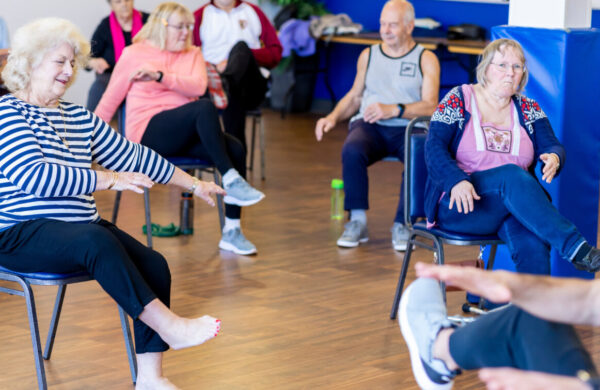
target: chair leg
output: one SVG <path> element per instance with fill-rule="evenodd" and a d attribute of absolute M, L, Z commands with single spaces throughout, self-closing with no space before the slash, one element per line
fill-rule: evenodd
<path fill-rule="evenodd" d="M 148 188 L 144 188 L 144 197 L 145 215 L 147 234 L 146 233 L 147 239 L 147 245 L 150 249 L 151 248 L 153 247 L 152 236 L 152 232 L 150 207 L 149 192 Z"/>
<path fill-rule="evenodd" d="M 257 118 L 254 116 L 252 116 L 252 120 L 251 143 L 249 158 L 248 170 L 253 171 L 254 163 L 255 142 Z"/>
<path fill-rule="evenodd" d="M 397 316 L 398 308 L 406 278 L 409 265 L 410 259 L 413 249 L 413 240 L 415 240 L 416 236 L 412 235 L 409 239 L 402 266 L 396 289 L 395 295 L 393 303 L 390 314 L 390 319 L 394 320 Z"/>
<path fill-rule="evenodd" d="M 112 218 L 111 222 L 114 224 L 116 224 L 118 214 L 120 203 L 121 196 L 122 192 L 121 191 L 117 191 L 116 193 L 114 206 L 113 207 Z"/>
<path fill-rule="evenodd" d="M 260 149 L 261 157 L 260 155 L 261 169 L 261 179 L 264 180 L 266 179 L 265 166 L 265 134 L 264 123 L 262 117 L 260 117 L 259 119 L 258 117 L 259 123 L 259 135 Z"/>
<path fill-rule="evenodd" d="M 497 245 L 493 244 L 490 249 L 490 253 L 488 259 L 486 270 L 492 270 L 494 265 L 495 257 L 497 249 Z M 481 297 L 480 298 L 478 306 L 479 309 L 483 310 L 485 306 L 485 298 Z"/>
<path fill-rule="evenodd" d="M 497 245 L 495 244 L 494 243 L 491 247 L 489 256 L 486 268 L 486 270 L 493 270 L 494 262 L 497 249 Z"/>
<path fill-rule="evenodd" d="M 42 357 L 46 360 L 50 359 L 56 334 L 57 329 L 66 290 L 66 285 L 59 285 L 58 288 L 53 311 L 52 317 L 50 323 L 45 349 Z"/>
<path fill-rule="evenodd" d="M 437 239 L 433 239 L 433 241 L 435 249 L 435 263 L 438 265 L 443 265 L 445 264 L 445 260 L 443 248 L 443 243 L 439 240 L 436 238 Z M 440 282 L 440 287 L 442 291 L 444 302 L 445 303 L 447 302 L 446 291 L 446 287 L 444 282 Z"/>
<path fill-rule="evenodd" d="M 218 195 L 216 196 L 217 200 L 217 206 L 221 231 L 223 230 L 225 221 L 223 196 L 222 195 Z M 217 170 L 216 171 L 216 167 L 213 172 L 214 180 L 215 184 L 222 187 L 222 182 L 221 177 Z"/>
<path fill-rule="evenodd" d="M 33 348 L 38 384 L 38 388 L 41 390 L 47 390 L 47 386 L 41 346 L 35 303 L 33 292 L 30 285 L 25 282 L 19 282 L 23 288 L 24 296 L 26 300 L 27 309 Z"/>
<path fill-rule="evenodd" d="M 123 334 L 130 368 L 130 371 L 133 383 L 135 384 L 137 379 L 137 362 L 135 357 L 135 353 L 131 330 L 129 324 L 127 315 L 123 309 L 119 305 L 118 307 L 121 324 Z"/>

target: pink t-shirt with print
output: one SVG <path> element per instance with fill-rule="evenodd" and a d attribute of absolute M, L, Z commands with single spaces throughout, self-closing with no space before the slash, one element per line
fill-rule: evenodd
<path fill-rule="evenodd" d="M 481 123 L 481 115 L 477 105 L 472 84 L 462 86 L 466 110 L 472 115 L 467 123 L 456 153 L 457 166 L 468 174 L 508 164 L 515 164 L 526 171 L 533 161 L 534 151 L 532 143 L 524 128 L 520 125 L 516 108 L 511 101 L 511 125 L 507 128 L 502 128 L 490 123 Z"/>

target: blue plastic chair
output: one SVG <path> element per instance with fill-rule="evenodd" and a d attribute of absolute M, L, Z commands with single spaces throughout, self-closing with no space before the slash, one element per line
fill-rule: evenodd
<path fill-rule="evenodd" d="M 50 360 L 67 285 L 93 280 L 87 272 L 78 272 L 66 274 L 42 273 L 26 273 L 16 272 L 0 266 L 0 281 L 8 281 L 20 284 L 21 290 L 0 286 L 0 292 L 25 297 L 32 341 L 39 390 L 47 390 L 47 385 L 43 360 Z M 42 355 L 37 315 L 32 285 L 49 286 L 58 286 L 58 289 L 45 347 Z M 135 384 L 137 375 L 137 366 L 134 354 L 134 345 L 127 315 L 119 305 L 119 313 L 130 367 L 130 371 L 133 383 Z"/>
<path fill-rule="evenodd" d="M 444 244 L 463 246 L 481 246 L 492 245 L 487 265 L 488 269 L 492 269 L 497 246 L 503 243 L 497 235 L 488 235 L 482 236 L 456 233 L 443 230 L 436 226 L 428 230 L 425 216 L 424 205 L 425 185 L 427 177 L 427 170 L 425 160 L 425 142 L 427 134 L 427 129 L 416 127 L 418 123 L 429 123 L 431 117 L 423 116 L 411 120 L 407 127 L 405 137 L 405 171 L 404 192 L 405 209 L 404 222 L 410 233 L 409 239 L 402 266 L 390 315 L 391 320 L 397 317 L 398 306 L 402 293 L 412 253 L 414 247 L 421 247 L 434 252 L 434 261 L 440 265 L 445 264 L 444 251 Z M 417 238 L 431 240 L 431 245 Z"/>
<path fill-rule="evenodd" d="M 212 174 L 217 185 L 222 186 L 221 177 L 214 164 L 198 158 L 190 157 L 169 157 L 165 158 L 174 165 L 185 171 L 203 171 Z M 153 245 L 152 236 L 149 190 L 144 187 L 144 201 L 147 238 L 147 246 L 151 249 Z M 119 108 L 117 113 L 118 123 L 118 129 L 120 134 L 125 138 L 125 102 Z M 219 219 L 221 230 L 224 228 L 224 207 L 222 195 L 217 195 L 217 207 L 219 215 Z M 112 223 L 116 224 L 119 208 L 121 196 L 121 191 L 117 191 L 112 216 Z"/>

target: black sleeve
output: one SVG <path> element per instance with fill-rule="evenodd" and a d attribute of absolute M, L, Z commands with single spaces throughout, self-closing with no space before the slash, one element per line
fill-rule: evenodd
<path fill-rule="evenodd" d="M 111 70 L 114 66 L 114 50 L 110 28 L 109 17 L 105 17 L 100 23 L 93 34 L 91 42 L 91 58 L 97 58 L 101 57 L 105 59 L 110 66 Z"/>

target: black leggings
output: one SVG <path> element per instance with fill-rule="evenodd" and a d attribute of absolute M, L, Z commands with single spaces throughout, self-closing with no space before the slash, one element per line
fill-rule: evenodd
<path fill-rule="evenodd" d="M 154 150 L 164 157 L 189 156 L 199 158 L 213 163 L 221 174 L 225 174 L 229 169 L 234 168 L 245 178 L 246 168 L 246 152 L 241 143 L 233 136 L 223 133 L 220 125 L 217 111 L 212 102 L 206 98 L 202 98 L 174 109 L 164 111 L 152 117 L 141 140 L 142 144 Z M 225 210 L 227 218 L 240 219 L 242 209 L 238 206 L 226 204 Z"/>
<path fill-rule="evenodd" d="M 451 335 L 449 344 L 451 356 L 462 369 L 477 369 L 485 367 L 510 367 L 559 375 L 575 376 L 578 370 L 585 370 L 595 376 L 596 370 L 591 358 L 580 341 L 573 327 L 569 325 L 550 322 L 534 316 L 515 306 L 505 308 L 482 316 L 472 323 L 459 328 Z"/>
<path fill-rule="evenodd" d="M 225 131 L 237 138 L 241 141 L 247 151 L 245 132 L 245 125 L 246 111 L 254 109 L 260 105 L 264 99 L 267 88 L 267 80 L 262 76 L 253 54 L 245 42 L 241 41 L 234 45 L 229 54 L 228 59 L 227 66 L 221 76 L 225 81 L 227 88 L 229 104 L 223 112 L 223 120 Z"/>
<path fill-rule="evenodd" d="M 67 273 L 86 270 L 101 286 L 134 320 L 135 347 L 137 353 L 162 352 L 167 350 L 168 346 L 155 331 L 138 319 L 145 306 L 157 297 L 161 302 L 170 307 L 171 274 L 165 258 L 159 253 L 147 247 L 105 220 L 101 220 L 96 223 L 82 224 L 46 219 L 38 219 L 20 223 L 0 233 L 0 264 L 9 269 L 20 272 L 36 272 Z"/>

